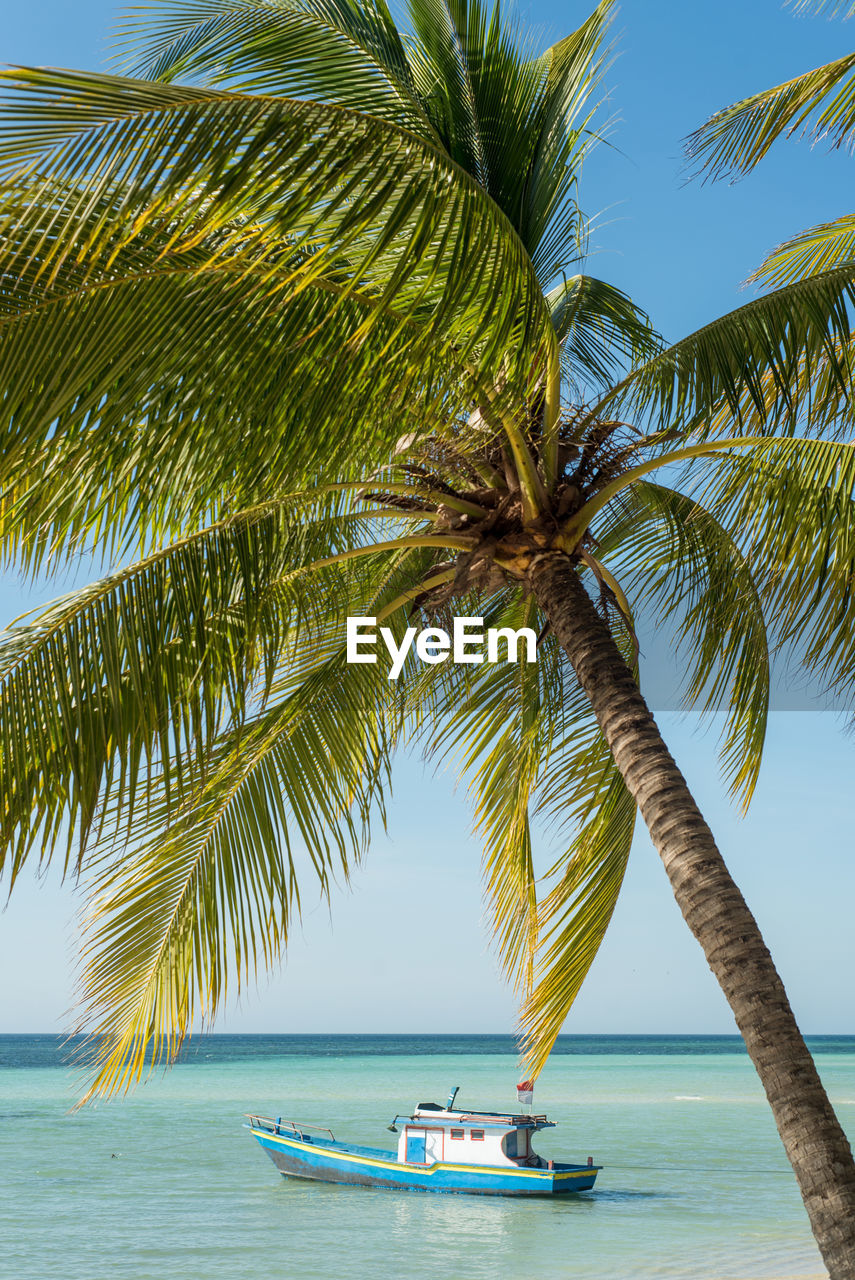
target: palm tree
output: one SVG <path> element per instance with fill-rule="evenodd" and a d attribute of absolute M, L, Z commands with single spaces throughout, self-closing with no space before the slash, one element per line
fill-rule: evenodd
<path fill-rule="evenodd" d="M 629 297 L 583 271 L 586 223 L 576 198 L 583 158 L 600 135 L 591 95 L 601 72 L 608 0 L 571 35 L 538 56 L 481 0 L 410 0 L 405 30 L 395 27 L 383 0 L 189 0 L 134 28 L 135 78 L 43 69 L 8 72 L 2 136 L 1 533 L 6 560 L 39 571 L 89 550 L 109 561 L 137 558 L 9 631 L 0 650 L 0 757 L 4 866 L 10 887 L 28 858 L 59 859 L 87 894 L 79 1027 L 89 1032 L 90 1094 L 127 1089 L 152 1060 L 171 1058 L 196 1013 L 213 1018 L 231 977 L 243 982 L 282 953 L 308 876 L 325 893 L 359 856 L 384 801 L 394 749 L 415 737 L 427 752 L 456 756 L 473 795 L 500 955 L 521 989 L 526 1052 L 533 1074 L 541 1068 L 605 932 L 621 882 L 638 807 L 662 858 L 682 911 L 723 988 L 765 1088 L 831 1277 L 851 1276 L 855 1260 L 855 1167 L 767 949 L 639 692 L 633 616 L 641 603 L 673 618 L 687 643 L 687 703 L 727 714 L 722 760 L 733 791 L 747 803 L 761 762 L 771 643 L 798 634 L 808 668 L 829 687 L 848 691 L 853 671 L 853 451 L 837 431 L 850 380 L 841 362 L 855 290 L 850 266 L 781 288 L 667 347 Z M 541 637 L 536 664 L 421 662 L 410 653 L 398 681 L 380 664 L 346 664 L 345 618 L 374 617 L 398 642 L 413 615 L 439 622 L 455 611 L 497 627 L 533 627 Z M 531 821 L 551 821 L 562 843 L 538 901 Z"/>

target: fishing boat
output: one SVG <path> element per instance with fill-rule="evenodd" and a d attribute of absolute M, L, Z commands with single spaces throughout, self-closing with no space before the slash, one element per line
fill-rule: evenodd
<path fill-rule="evenodd" d="M 544 1115 L 455 1110 L 456 1088 L 445 1105 L 421 1102 L 409 1116 L 396 1115 L 388 1128 L 399 1135 L 396 1151 L 338 1141 L 329 1128 L 288 1120 L 248 1115 L 248 1128 L 283 1175 L 330 1182 L 355 1184 L 392 1189 L 518 1196 L 550 1196 L 591 1190 L 600 1167 L 588 1156 L 586 1164 L 566 1163 L 545 1159 L 532 1151 L 531 1135 L 556 1125 Z"/>

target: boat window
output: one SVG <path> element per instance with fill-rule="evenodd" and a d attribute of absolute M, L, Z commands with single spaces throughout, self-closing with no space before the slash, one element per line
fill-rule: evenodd
<path fill-rule="evenodd" d="M 452 1128 L 450 1131 L 450 1138 L 454 1140 L 462 1140 L 464 1137 L 464 1130 L 461 1128 Z"/>
<path fill-rule="evenodd" d="M 471 1129 L 471 1139 L 474 1141 L 480 1140 L 484 1140 L 484 1129 Z"/>

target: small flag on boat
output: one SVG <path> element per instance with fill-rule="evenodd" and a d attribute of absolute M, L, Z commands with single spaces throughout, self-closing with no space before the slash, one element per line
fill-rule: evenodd
<path fill-rule="evenodd" d="M 534 1081 L 526 1081 L 517 1084 L 517 1094 L 519 1103 L 525 1105 L 532 1105 L 533 1093 Z"/>

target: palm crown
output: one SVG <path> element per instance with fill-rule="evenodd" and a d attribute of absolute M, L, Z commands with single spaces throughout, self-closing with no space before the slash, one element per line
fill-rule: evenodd
<path fill-rule="evenodd" d="M 675 617 L 687 644 L 687 703 L 728 710 L 723 761 L 734 792 L 748 800 L 759 767 L 768 698 L 770 644 L 800 633 L 808 666 L 830 686 L 849 688 L 854 669 L 852 450 L 846 442 L 851 264 L 791 282 L 669 347 L 627 296 L 582 271 L 587 227 L 576 196 L 582 162 L 600 129 L 592 103 L 611 6 L 603 2 L 575 33 L 538 56 L 481 0 L 412 0 L 400 31 L 382 1 L 202 0 L 175 6 L 131 29 L 137 79 L 47 69 L 9 72 L 0 154 L 3 176 L 0 344 L 3 481 L 0 530 L 7 559 L 37 570 L 89 548 L 109 559 L 137 558 L 8 632 L 0 652 L 0 748 L 5 856 L 11 882 L 33 849 L 43 862 L 59 851 L 88 894 L 81 1025 L 92 1031 L 93 1090 L 115 1091 L 137 1079 L 149 1051 L 170 1057 L 198 1011 L 213 1017 L 232 972 L 241 981 L 282 952 L 306 876 L 324 892 L 353 865 L 383 804 L 394 749 L 415 735 L 430 754 L 455 756 L 472 792 L 500 953 L 522 993 L 529 1062 L 540 1069 L 604 935 L 625 869 L 637 806 L 530 574 L 541 557 L 559 552 L 589 586 L 628 666 L 635 670 L 634 612 L 640 603 Z M 441 620 L 452 608 L 492 625 L 533 626 L 542 638 L 534 665 L 408 664 L 394 683 L 384 667 L 344 663 L 344 617 L 371 616 L 400 633 L 414 613 Z M 538 896 L 530 823 L 552 823 L 558 851 Z"/>

